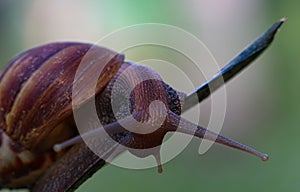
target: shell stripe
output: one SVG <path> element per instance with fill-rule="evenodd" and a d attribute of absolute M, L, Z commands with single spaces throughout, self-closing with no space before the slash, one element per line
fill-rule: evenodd
<path fill-rule="evenodd" d="M 11 110 L 6 117 L 8 128 L 12 129 L 7 131 L 12 135 L 13 138 L 21 138 L 33 131 L 32 127 L 38 127 L 42 125 L 49 126 L 43 123 L 47 120 L 54 127 L 60 122 L 56 120 L 51 121 L 56 115 L 60 108 L 65 108 L 70 102 L 71 98 L 65 98 L 67 101 L 55 100 L 61 95 L 63 90 L 70 85 L 64 84 L 64 77 L 68 77 L 73 74 L 77 67 L 77 63 L 80 63 L 80 58 L 82 57 L 82 53 L 78 54 L 78 49 L 82 50 L 84 53 L 88 50 L 86 46 L 73 46 L 65 48 L 50 58 L 42 64 L 40 68 L 33 73 L 23 86 L 20 92 L 16 98 Z M 49 129 L 43 130 L 43 134 L 48 134 L 51 130 L 50 126 Z M 33 134 L 42 134 L 38 130 Z M 52 96 L 57 93 L 57 98 Z M 10 131 L 19 131 L 14 133 Z M 69 81 L 73 81 L 72 77 Z M 53 106 L 55 102 L 56 106 Z M 52 104 L 53 108 L 50 108 Z M 42 108 L 41 112 L 39 108 Z M 46 109 L 52 109 L 50 110 L 44 110 Z M 35 112 L 39 111 L 39 113 Z"/>
<path fill-rule="evenodd" d="M 60 125 L 66 118 L 72 114 L 72 95 L 74 95 L 79 106 L 101 90 L 108 82 L 116 72 L 124 59 L 124 56 L 110 50 L 90 44 L 64 42 L 66 43 L 55 43 L 42 46 L 29 50 L 19 55 L 19 59 L 13 59 L 3 73 L 0 80 L 0 125 L 3 129 L 13 140 L 17 140 L 24 146 L 29 149 L 35 150 L 40 147 L 38 145 L 46 135 L 50 134 L 54 128 Z M 84 70 L 80 71 L 78 79 L 74 79 L 78 66 L 82 63 L 83 57 L 86 62 L 84 65 Z M 87 86 L 92 77 L 99 77 L 95 87 Z M 75 84 L 78 91 L 73 94 L 71 90 Z M 95 73 L 100 68 L 102 69 L 101 75 Z M 69 126 L 60 126 L 62 129 L 69 129 Z M 41 146 L 47 148 L 48 146 Z"/>
<path fill-rule="evenodd" d="M 1 125 L 4 129 L 6 126 L 6 121 L 5 117 L 11 109 L 15 99 L 21 90 L 23 86 L 32 74 L 34 72 L 50 57 L 54 55 L 66 47 L 71 45 L 65 44 L 55 43 L 57 44 L 51 44 L 43 46 L 43 52 L 39 51 L 39 47 L 29 50 L 24 53 L 19 55 L 8 64 L 4 70 L 0 78 L 0 99 L 1 105 L 0 116 L 1 120 L 0 121 Z"/>

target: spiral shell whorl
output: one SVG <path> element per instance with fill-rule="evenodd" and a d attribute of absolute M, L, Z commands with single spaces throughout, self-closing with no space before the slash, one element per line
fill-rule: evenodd
<path fill-rule="evenodd" d="M 90 98 L 92 94 L 99 92 L 107 83 L 113 75 L 118 69 L 123 60 L 123 56 L 105 48 L 83 43 L 62 42 L 64 43 L 53 43 L 34 48 L 24 52 L 18 55 L 8 63 L 0 77 L 0 125 L 7 134 L 14 140 L 20 143 L 28 149 L 40 151 L 50 148 L 55 143 L 73 135 L 73 130 L 70 130 L 70 122 L 65 121 L 72 113 L 72 91 L 73 83 L 83 81 L 80 79 L 74 79 L 79 65 L 84 58 L 88 57 L 87 65 L 85 70 L 82 75 L 87 77 L 95 75 L 99 76 L 96 90 L 86 90 L 82 84 L 78 89 L 79 91 L 76 96 L 80 97 L 81 104 Z M 62 138 L 56 134 L 57 130 L 53 136 L 54 131 L 57 127 L 61 128 L 66 133 L 66 137 Z M 102 74 L 93 74 L 93 69 L 103 67 Z M 52 134 L 51 139 L 44 144 L 45 138 Z M 81 90 L 86 93 L 80 93 Z"/>

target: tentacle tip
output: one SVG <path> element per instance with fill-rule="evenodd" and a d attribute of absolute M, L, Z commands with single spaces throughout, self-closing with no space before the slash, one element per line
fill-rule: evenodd
<path fill-rule="evenodd" d="M 162 165 L 158 165 L 157 169 L 158 167 L 157 171 L 158 169 L 158 173 L 162 173 L 163 172 Z"/>
<path fill-rule="evenodd" d="M 263 161 L 267 161 L 269 158 L 268 154 L 263 154 L 261 157 L 262 162 Z"/>
<path fill-rule="evenodd" d="M 56 144 L 53 146 L 53 150 L 56 152 L 60 152 L 62 150 L 62 146 L 60 144 Z"/>
<path fill-rule="evenodd" d="M 157 164 L 157 169 L 158 173 L 162 173 L 163 170 L 162 167 L 160 156 L 159 152 L 152 155 L 156 158 L 155 159 Z"/>

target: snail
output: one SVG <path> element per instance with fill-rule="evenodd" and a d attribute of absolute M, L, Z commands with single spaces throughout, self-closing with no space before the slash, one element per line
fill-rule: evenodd
<path fill-rule="evenodd" d="M 166 133 L 175 131 L 214 141 L 249 153 L 259 157 L 264 161 L 268 159 L 267 155 L 238 142 L 208 130 L 181 117 L 181 113 L 187 110 L 210 95 L 214 91 L 222 85 L 221 78 L 226 82 L 243 69 L 261 53 L 265 50 L 272 41 L 277 30 L 286 19 L 284 18 L 274 24 L 219 72 L 190 94 L 177 91 L 164 82 L 158 74 L 150 68 L 124 59 L 124 55 L 115 52 L 106 48 L 86 43 L 66 42 L 51 43 L 30 49 L 16 56 L 5 66 L 0 77 L 0 187 L 17 188 L 27 187 L 33 188 L 40 175 L 48 175 L 62 161 L 67 161 L 64 157 L 77 152 L 81 154 L 87 147 L 82 143 L 82 138 L 96 140 L 104 135 L 110 137 L 121 146 L 127 147 L 130 152 L 139 157 L 154 156 L 158 165 L 158 172 L 162 171 L 159 152 L 160 146 Z M 93 101 L 94 97 L 97 115 L 103 126 L 94 130 L 88 130 L 83 134 L 79 135 L 73 115 L 75 111 L 81 111 Z M 111 104 L 113 95 L 117 95 L 117 112 Z M 98 77 L 95 86 L 89 86 L 88 81 L 96 76 Z M 77 72 L 78 68 L 83 60 L 87 61 L 84 70 Z M 31 163 L 38 160 L 39 164 Z M 99 142 L 96 146 L 102 148 Z M 100 68 L 101 74 L 97 74 Z M 76 86 L 75 93 L 73 87 Z M 123 98 L 124 94 L 128 96 Z"/>

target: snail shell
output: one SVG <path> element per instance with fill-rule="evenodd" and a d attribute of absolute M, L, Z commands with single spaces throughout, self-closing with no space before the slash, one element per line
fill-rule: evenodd
<path fill-rule="evenodd" d="M 18 142 L 27 149 L 38 151 L 42 151 L 53 146 L 53 144 L 66 139 L 74 134 L 71 116 L 72 112 L 72 87 L 74 82 L 81 81 L 81 79 L 74 79 L 78 67 L 84 57 L 88 57 L 87 69 L 83 72 L 93 76 L 94 69 L 99 68 L 103 68 L 98 80 L 96 90 L 86 90 L 83 85 L 78 89 L 85 93 L 78 94 L 79 105 L 85 102 L 94 94 L 101 91 L 118 69 L 123 60 L 123 56 L 105 48 L 83 43 L 67 43 L 53 43 L 34 48 L 19 54 L 6 65 L 0 78 L 0 126 L 13 140 Z"/>
<path fill-rule="evenodd" d="M 3 187 L 10 187 L 15 188 L 31 186 L 44 171 L 67 150 L 57 153 L 52 150 L 53 144 L 71 137 L 78 133 L 72 118 L 72 87 L 75 81 L 79 86 L 77 95 L 78 107 L 88 100 L 92 96 L 96 93 L 101 91 L 117 71 L 124 59 L 123 55 L 118 54 L 108 49 L 90 44 L 85 43 L 63 42 L 57 42 L 44 45 L 28 50 L 14 57 L 4 68 L 0 76 L 0 189 Z M 102 72 L 99 77 L 97 83 L 96 88 L 93 89 L 85 85 L 89 79 L 84 80 L 80 78 L 89 74 L 89 76 L 98 75 L 92 72 L 97 68 L 103 68 Z M 79 78 L 75 79 L 76 70 L 84 58 L 85 62 L 85 69 Z"/>

